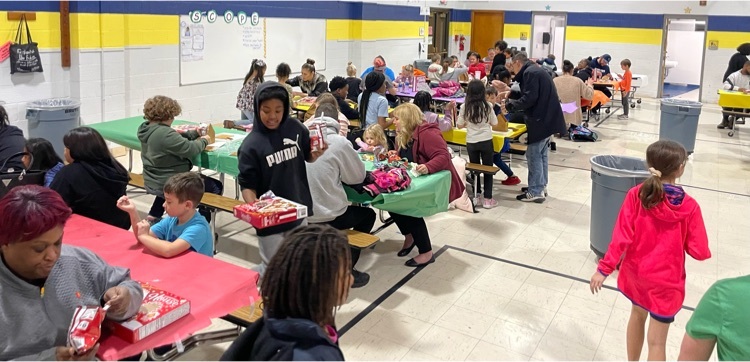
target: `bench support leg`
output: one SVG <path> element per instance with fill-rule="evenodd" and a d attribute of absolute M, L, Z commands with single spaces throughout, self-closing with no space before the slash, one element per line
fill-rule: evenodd
<path fill-rule="evenodd" d="M 240 188 L 237 177 L 234 178 L 235 186 L 235 194 L 236 192 L 235 199 L 238 200 L 239 200 L 240 196 Z"/>
<path fill-rule="evenodd" d="M 217 210 L 212 208 L 210 209 L 211 217 L 211 224 L 210 222 L 212 236 L 213 240 L 213 254 L 215 255 L 217 254 L 217 250 L 218 238 L 216 231 L 216 224 Z"/>
<path fill-rule="evenodd" d="M 130 172 L 132 171 L 133 163 L 133 149 L 130 149 L 129 147 L 128 152 L 129 158 L 129 162 L 128 171 Z"/>

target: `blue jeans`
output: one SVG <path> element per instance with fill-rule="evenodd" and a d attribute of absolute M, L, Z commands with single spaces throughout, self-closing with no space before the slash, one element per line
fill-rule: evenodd
<path fill-rule="evenodd" d="M 528 144 L 526 155 L 528 167 L 528 178 L 529 190 L 528 192 L 535 196 L 543 196 L 543 193 L 548 183 L 548 150 L 550 143 L 550 137 L 534 143 Z"/>
<path fill-rule="evenodd" d="M 243 119 L 236 121 L 235 120 L 235 125 L 248 125 L 253 123 L 254 121 L 254 111 L 242 110 Z"/>
<path fill-rule="evenodd" d="M 502 160 L 501 153 L 495 153 L 493 157 L 493 163 L 508 177 L 510 177 L 514 175 L 514 174 L 509 165 L 507 164 Z"/>

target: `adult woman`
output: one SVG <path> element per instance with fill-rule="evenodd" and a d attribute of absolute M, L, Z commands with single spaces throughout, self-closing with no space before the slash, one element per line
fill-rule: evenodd
<path fill-rule="evenodd" d="M 323 93 L 328 92 L 328 84 L 326 78 L 321 74 L 317 73 L 314 66 L 315 62 L 313 59 L 307 59 L 306 63 L 301 66 L 301 74 L 293 78 L 286 81 L 286 83 L 292 86 L 299 86 L 302 91 L 302 96 L 307 96 L 316 97 Z"/>
<path fill-rule="evenodd" d="M 393 119 L 397 129 L 396 143 L 399 155 L 418 164 L 416 171 L 422 174 L 429 174 L 444 170 L 451 171 L 451 184 L 449 196 L 449 203 L 462 196 L 465 189 L 464 182 L 453 167 L 447 145 L 437 124 L 424 122 L 422 111 L 415 105 L 408 102 L 397 107 L 393 112 Z M 411 267 L 417 267 L 434 262 L 429 234 L 424 219 L 395 213 L 390 214 L 405 239 L 402 250 L 398 252 L 398 256 L 407 256 L 416 245 L 420 254 L 407 261 L 405 265 Z"/>
<path fill-rule="evenodd" d="M 110 266 L 89 250 L 62 244 L 63 228 L 72 213 L 60 196 L 52 190 L 34 185 L 13 188 L 0 202 L 0 318 L 0 360 L 22 359 L 33 360 L 92 360 L 97 348 L 84 355 L 75 355 L 72 348 L 67 346 L 67 331 L 76 306 L 110 304 L 106 317 L 115 320 L 124 320 L 134 315 L 139 309 L 143 296 L 141 288 L 138 283 L 131 280 L 127 269 Z"/>
<path fill-rule="evenodd" d="M 63 137 L 64 151 L 64 156 L 68 164 L 58 172 L 49 187 L 58 192 L 75 213 L 84 216 L 127 230 L 131 227 L 129 215 L 116 207 L 117 199 L 126 194 L 126 189 L 129 179 L 129 175 L 127 171 L 111 154 L 102 136 L 95 130 L 89 127 L 79 127 L 70 131 Z"/>
<path fill-rule="evenodd" d="M 4 107 L 0 106 L 0 168 L 5 162 L 5 169 L 0 169 L 0 173 L 11 168 L 18 170 L 23 168 L 22 156 L 20 154 L 23 150 L 26 142 L 23 133 L 18 127 L 10 125 L 7 113 Z"/>
<path fill-rule="evenodd" d="M 566 111 L 567 107 L 563 107 L 563 114 L 567 125 L 580 125 L 582 121 L 581 103 L 581 99 L 592 100 L 594 91 L 592 85 L 594 80 L 590 79 L 585 83 L 578 77 L 573 76 L 574 64 L 568 60 L 564 60 L 563 65 L 563 75 L 553 79 L 561 103 L 566 104 L 575 103 L 575 110 L 571 111 Z"/>
<path fill-rule="evenodd" d="M 723 77 L 722 81 L 726 81 L 730 74 L 731 74 L 742 69 L 744 65 L 750 58 L 750 43 L 744 43 L 737 47 L 737 52 L 730 59 L 726 70 Z"/>
<path fill-rule="evenodd" d="M 265 62 L 261 59 L 252 59 L 250 70 L 249 70 L 244 79 L 242 88 L 238 94 L 237 99 L 236 108 L 241 110 L 244 116 L 242 120 L 235 122 L 238 125 L 245 125 L 253 123 L 254 116 L 253 101 L 257 87 L 264 82 L 264 77 L 267 67 Z"/>

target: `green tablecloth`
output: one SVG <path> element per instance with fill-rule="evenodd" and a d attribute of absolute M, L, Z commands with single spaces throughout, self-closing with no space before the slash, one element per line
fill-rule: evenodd
<path fill-rule="evenodd" d="M 376 208 L 415 217 L 425 217 L 447 210 L 451 178 L 449 171 L 442 171 L 434 174 L 420 176 L 413 179 L 407 190 L 391 193 L 381 194 L 373 198 L 366 194 L 359 194 L 349 187 L 345 187 L 348 199 L 352 202 L 359 203 L 369 203 Z M 95 129 L 107 140 L 135 150 L 141 150 L 141 144 L 137 137 L 137 129 L 144 121 L 142 116 L 128 118 L 94 124 L 89 126 Z M 220 172 L 234 177 L 238 176 L 238 158 L 230 153 L 236 152 L 242 140 L 235 140 L 215 151 L 204 151 L 192 160 L 195 165 Z M 215 127 L 216 134 L 225 133 L 243 134 L 243 131 Z M 371 170 L 375 167 L 372 162 L 365 162 L 366 169 Z M 196 123 L 177 119 L 174 124 L 185 124 Z"/>

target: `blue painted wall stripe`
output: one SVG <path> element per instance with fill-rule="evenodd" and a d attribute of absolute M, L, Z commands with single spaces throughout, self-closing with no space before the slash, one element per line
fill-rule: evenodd
<path fill-rule="evenodd" d="M 60 4 L 59 1 L 0 1 L 0 10 L 5 11 L 28 11 L 51 12 L 59 12 L 60 8 Z"/>
<path fill-rule="evenodd" d="M 504 23 L 509 24 L 526 24 L 530 25 L 532 20 L 532 12 L 516 11 L 506 11 L 504 15 Z"/>
<path fill-rule="evenodd" d="M 464 10 L 452 9 L 450 12 L 450 21 L 455 22 L 470 22 L 472 13 L 471 10 Z"/>
<path fill-rule="evenodd" d="M 567 18 L 567 25 L 572 26 L 610 27 L 623 28 L 635 28 L 658 29 L 663 29 L 664 16 L 652 14 L 621 14 L 599 13 L 568 13 Z"/>
<path fill-rule="evenodd" d="M 707 23 L 707 31 L 718 31 L 741 32 L 750 32 L 750 17 L 744 16 L 740 17 L 730 16 L 709 16 Z M 748 34 L 748 41 L 750 41 L 750 34 Z"/>

